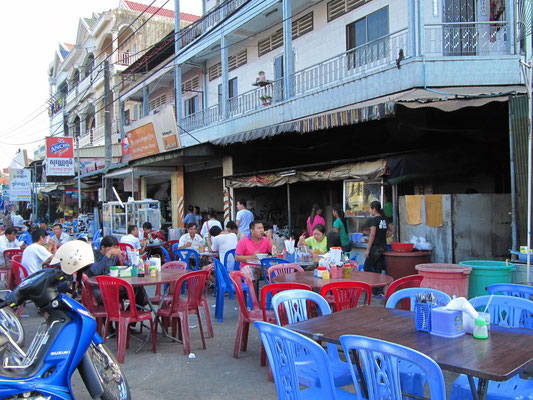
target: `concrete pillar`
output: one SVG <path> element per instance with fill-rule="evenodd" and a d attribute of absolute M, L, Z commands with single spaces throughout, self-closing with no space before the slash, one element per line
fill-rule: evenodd
<path fill-rule="evenodd" d="M 229 76 L 228 67 L 228 46 L 226 38 L 223 32 L 221 38 L 221 58 L 222 80 L 222 97 L 221 102 L 222 118 L 226 120 L 229 116 L 229 101 L 228 103 L 229 95 Z"/>
<path fill-rule="evenodd" d="M 423 0 L 417 0 L 418 2 L 418 55 L 424 55 L 425 53 L 425 47 L 424 49 L 425 41 L 425 33 L 424 2 Z"/>
<path fill-rule="evenodd" d="M 87 114 L 81 114 L 79 115 L 80 119 L 80 126 L 79 128 L 80 136 L 84 136 L 87 132 L 86 126 L 87 120 Z"/>
<path fill-rule="evenodd" d="M 184 227 L 183 220 L 185 214 L 184 203 L 185 205 L 184 192 L 184 167 L 179 165 L 176 175 L 176 190 L 171 190 L 176 193 L 176 208 L 172 208 L 173 218 L 173 226 L 174 224 L 174 213 L 177 212 L 176 225 L 178 227 Z"/>
<path fill-rule="evenodd" d="M 283 35 L 284 51 L 283 66 L 284 74 L 283 81 L 285 99 L 292 97 L 292 80 L 294 71 L 292 37 L 292 9 L 291 0 L 283 0 Z"/>
<path fill-rule="evenodd" d="M 234 188 L 227 188 L 224 179 L 223 182 L 224 204 L 224 227 L 229 220 L 235 220 L 235 211 L 233 206 L 234 192 Z M 233 161 L 232 156 L 225 156 L 222 161 L 222 172 L 223 176 L 233 175 Z"/>
<path fill-rule="evenodd" d="M 147 197 L 147 178 L 145 177 L 141 177 L 140 180 L 140 190 L 141 200 L 146 199 Z"/>
<path fill-rule="evenodd" d="M 172 227 L 174 228 L 178 227 L 178 172 L 176 171 L 171 173 L 171 209 Z"/>
<path fill-rule="evenodd" d="M 147 86 L 146 86 L 144 87 L 143 88 L 143 113 L 142 117 L 149 115 L 149 90 Z"/>
<path fill-rule="evenodd" d="M 123 101 L 121 101 L 120 104 L 120 128 L 121 138 L 124 138 L 125 136 L 125 128 L 124 130 L 125 122 L 125 106 Z"/>
<path fill-rule="evenodd" d="M 406 56 L 417 56 L 418 51 L 416 43 L 417 32 L 416 15 L 416 11 L 415 0 L 408 0 L 408 33 L 408 47 L 405 53 Z"/>
<path fill-rule="evenodd" d="M 182 83 L 182 70 L 180 64 L 175 64 L 175 92 L 176 102 L 175 109 L 176 119 L 178 127 L 178 131 L 181 135 L 180 128 L 182 126 L 183 114 L 183 108 L 182 89 L 181 91 Z M 180 140 L 180 135 L 178 135 L 178 139 Z"/>
<path fill-rule="evenodd" d="M 114 29 L 113 29 L 111 33 L 112 33 L 112 50 L 111 48 L 112 53 L 111 60 L 109 60 L 109 64 L 114 64 L 118 62 L 119 58 L 118 49 L 119 44 L 118 41 L 118 30 Z"/>

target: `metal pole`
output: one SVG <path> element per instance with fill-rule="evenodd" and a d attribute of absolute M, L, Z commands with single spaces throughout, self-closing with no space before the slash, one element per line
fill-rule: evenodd
<path fill-rule="evenodd" d="M 517 231 L 516 208 L 516 179 L 515 172 L 514 139 L 512 127 L 512 121 L 511 108 L 510 103 L 508 107 L 509 117 L 509 134 L 510 156 L 510 164 L 511 192 L 511 200 L 512 210 L 511 214 L 512 218 L 512 249 L 516 251 L 517 249 Z"/>
<path fill-rule="evenodd" d="M 104 109 L 105 147 L 105 166 L 107 170 L 111 165 L 112 158 L 111 135 L 111 118 L 110 120 L 111 104 L 110 99 L 109 64 L 107 60 L 104 63 Z"/>
<path fill-rule="evenodd" d="M 181 30 L 180 21 L 181 17 L 180 12 L 180 0 L 175 0 L 175 14 L 175 25 L 174 29 L 175 35 L 175 42 L 174 51 L 175 55 L 174 64 L 174 73 L 175 95 L 175 114 L 176 122 L 178 126 L 178 141 L 181 141 L 180 136 L 181 134 L 180 129 L 181 123 L 182 113 L 181 72 L 181 68 L 177 56 L 181 48 L 181 44 L 180 31 Z"/>
<path fill-rule="evenodd" d="M 81 212 L 81 170 L 80 157 L 79 136 L 76 138 L 76 142 L 77 162 L 77 178 L 78 198 L 78 214 L 82 213 Z"/>
<path fill-rule="evenodd" d="M 291 212 L 290 191 L 290 184 L 287 184 L 287 199 L 288 217 L 288 222 L 289 234 L 289 238 L 292 237 L 292 231 Z"/>
<path fill-rule="evenodd" d="M 532 199 L 532 153 L 533 149 L 532 136 L 533 110 L 532 88 L 533 66 L 532 60 L 529 64 L 529 78 L 527 83 L 529 116 L 528 121 L 528 198 L 527 196 L 528 201 L 527 242 L 527 281 L 530 282 L 530 271 L 531 257 L 530 253 L 531 245 L 531 232 L 532 228 L 531 223 L 532 211 L 532 207 L 531 203 Z"/>
<path fill-rule="evenodd" d="M 37 188 L 36 165 L 34 162 L 33 185 L 33 203 L 34 203 L 32 208 L 33 222 L 35 222 L 37 217 Z"/>

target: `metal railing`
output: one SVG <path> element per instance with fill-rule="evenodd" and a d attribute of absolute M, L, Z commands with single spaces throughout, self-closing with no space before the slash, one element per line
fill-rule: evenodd
<path fill-rule="evenodd" d="M 507 37 L 507 23 L 500 21 L 491 21 L 487 22 L 448 23 L 425 25 L 425 54 L 430 55 L 453 56 L 484 56 L 500 54 L 510 54 L 510 49 Z"/>
<path fill-rule="evenodd" d="M 79 137 L 79 144 L 80 148 L 85 147 L 91 146 L 92 144 L 92 135 L 89 131 L 88 133 L 84 135 Z"/>
<path fill-rule="evenodd" d="M 360 46 L 334 57 L 296 72 L 293 74 L 293 95 L 300 95 L 312 90 L 340 82 L 348 78 L 354 79 L 358 76 L 363 76 L 367 71 L 380 66 L 390 64 L 394 62 L 399 58 L 400 50 L 405 58 L 408 54 L 408 33 L 407 28 L 403 30 L 393 33 Z"/>
<path fill-rule="evenodd" d="M 283 79 L 277 79 L 279 80 L 272 81 L 263 87 L 260 87 L 241 94 L 228 100 L 228 112 L 230 117 L 232 117 L 270 105 L 272 103 L 280 101 L 283 99 Z"/>
<path fill-rule="evenodd" d="M 182 121 L 182 126 L 185 130 L 189 131 L 201 128 L 212 124 L 220 120 L 221 112 L 221 108 L 219 104 L 204 109 L 185 117 Z"/>
<path fill-rule="evenodd" d="M 131 53 L 128 51 L 119 51 L 121 50 L 117 51 L 117 60 L 116 62 L 118 65 L 129 66 L 136 61 L 139 57 L 139 53 Z"/>
<path fill-rule="evenodd" d="M 249 0 L 229 0 L 212 10 L 207 14 L 182 30 L 181 31 L 181 45 L 186 46 L 197 38 L 205 33 L 220 22 L 225 17 L 231 14 Z"/>

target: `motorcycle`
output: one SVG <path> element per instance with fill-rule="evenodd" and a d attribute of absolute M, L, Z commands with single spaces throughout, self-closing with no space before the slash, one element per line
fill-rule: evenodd
<path fill-rule="evenodd" d="M 41 400 L 75 400 L 71 385 L 71 377 L 77 368 L 92 398 L 107 400 L 128 400 L 132 398 L 126 378 L 117 361 L 96 331 L 96 322 L 88 310 L 67 295 L 58 292 L 57 288 L 63 286 L 68 274 L 72 274 L 75 269 L 71 268 L 66 276 L 62 264 L 62 270 L 47 269 L 34 273 L 22 282 L 0 302 L 0 309 L 7 307 L 16 307 L 24 302 L 32 301 L 46 320 L 41 324 L 27 351 L 21 349 L 4 324 L 0 324 L 0 354 L 2 358 L 2 367 L 0 371 L 0 398 L 8 400 L 20 399 Z M 81 251 L 77 250 L 70 256 L 71 261 Z M 84 267 L 74 260 L 77 269 Z M 72 241 L 77 242 L 90 247 L 86 242 Z"/>

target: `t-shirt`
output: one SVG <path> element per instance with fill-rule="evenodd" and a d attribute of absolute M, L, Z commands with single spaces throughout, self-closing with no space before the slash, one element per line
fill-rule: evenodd
<path fill-rule="evenodd" d="M 237 245 L 236 250 L 236 255 L 244 255 L 242 256 L 252 255 L 256 253 L 271 253 L 271 243 L 266 237 L 262 237 L 260 241 L 257 243 L 251 239 L 250 234 L 240 240 Z M 241 269 L 248 263 L 241 263 L 240 265 Z"/>
<path fill-rule="evenodd" d="M 19 242 L 16 238 L 14 241 L 10 242 L 5 235 L 1 235 L 3 236 L 0 236 L 0 266 L 4 266 L 4 259 L 3 254 L 5 250 L 10 249 L 20 249 L 21 242 Z"/>
<path fill-rule="evenodd" d="M 183 222 L 185 226 L 186 229 L 188 225 L 188 223 L 192 223 L 192 222 L 196 223 L 197 222 L 195 214 L 191 212 L 190 212 L 188 213 L 187 213 L 183 220 Z"/>
<path fill-rule="evenodd" d="M 245 235 L 249 235 L 250 231 L 249 227 L 250 223 L 254 221 L 254 217 L 252 212 L 247 209 L 243 209 L 243 210 L 238 211 L 236 215 L 236 220 L 239 221 L 239 228 L 238 226 L 239 231 L 242 231 Z"/>
<path fill-rule="evenodd" d="M 24 250 L 21 264 L 25 267 L 29 275 L 30 275 L 42 269 L 42 263 L 50 258 L 52 255 L 45 247 L 37 243 L 33 243 Z"/>
<path fill-rule="evenodd" d="M 68 233 L 64 232 L 62 232 L 59 239 L 53 233 L 51 236 L 47 236 L 46 241 L 47 245 L 50 239 L 50 238 L 54 238 L 54 239 L 58 245 L 63 244 L 71 240 L 70 236 Z"/>
<path fill-rule="evenodd" d="M 220 222 L 218 220 L 214 220 L 212 219 L 205 222 L 204 223 L 201 229 L 200 234 L 204 237 L 206 237 L 208 234 L 210 229 L 214 226 L 218 226 L 222 231 L 222 226 Z"/>
<path fill-rule="evenodd" d="M 325 226 L 325 219 L 319 215 L 315 215 L 312 225 L 311 222 L 310 217 L 308 217 L 307 222 L 308 233 L 311 235 L 313 234 L 313 230 L 316 225 L 320 224 L 324 226 Z"/>
<path fill-rule="evenodd" d="M 305 242 L 307 246 L 314 250 L 316 249 L 323 253 L 327 253 L 327 241 L 326 237 L 323 238 L 321 242 L 317 242 L 315 238 L 313 236 L 306 239 Z"/>
<path fill-rule="evenodd" d="M 16 215 L 12 215 L 11 217 L 13 225 L 17 227 L 22 227 L 23 225 L 24 220 L 22 216 L 15 214 Z"/>
<path fill-rule="evenodd" d="M 220 234 L 215 237 L 211 237 L 211 249 L 215 252 L 219 251 L 219 260 L 223 263 L 225 259 L 226 253 L 231 250 L 236 248 L 237 244 L 238 244 L 237 237 L 234 233 L 229 233 L 227 234 Z M 227 268 L 228 272 L 232 271 L 234 266 L 234 261 L 232 257 L 228 262 Z"/>
<path fill-rule="evenodd" d="M 131 234 L 127 234 L 129 235 L 122 236 L 120 240 L 120 243 L 124 243 L 129 244 L 135 249 L 141 249 L 141 246 L 140 241 L 138 238 Z"/>
<path fill-rule="evenodd" d="M 381 247 L 385 247 L 387 243 L 386 241 L 387 227 L 387 221 L 385 217 L 381 216 L 376 216 L 371 220 L 370 227 L 376 227 L 376 234 L 373 242 L 372 247 L 377 246 Z"/>
<path fill-rule="evenodd" d="M 340 218 L 337 218 L 334 223 L 333 226 L 339 230 L 339 233 L 341 241 L 341 245 L 344 246 L 349 244 L 350 242 L 350 238 L 345 226 Z"/>
<path fill-rule="evenodd" d="M 185 248 L 186 243 L 191 241 L 192 245 L 188 248 L 195 250 L 195 251 L 199 251 L 200 246 L 203 241 L 203 237 L 199 234 L 195 234 L 194 238 L 192 240 L 189 233 L 186 233 L 180 237 L 179 242 L 178 244 L 179 248 Z"/>

